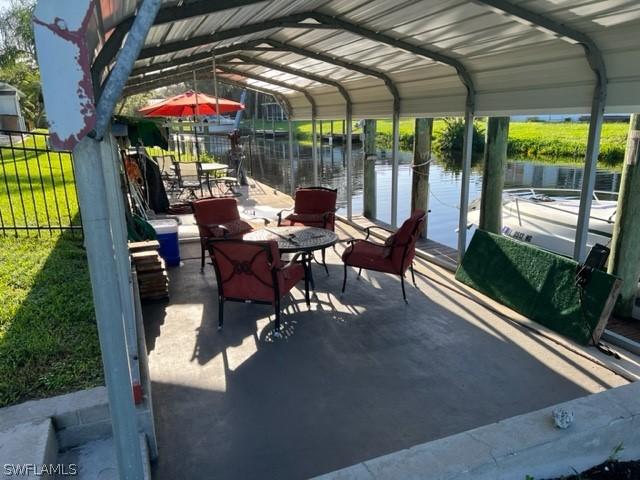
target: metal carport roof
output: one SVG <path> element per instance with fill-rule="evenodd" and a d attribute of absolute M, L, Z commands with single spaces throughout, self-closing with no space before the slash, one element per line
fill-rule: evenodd
<path fill-rule="evenodd" d="M 358 29 L 385 36 L 392 42 L 403 41 L 460 63 L 471 77 L 475 90 L 475 115 L 588 112 L 590 107 L 595 78 L 585 56 L 584 48 L 574 40 L 502 10 L 506 6 L 520 7 L 589 37 L 601 52 L 607 68 L 608 92 L 606 110 L 613 113 L 635 111 L 640 105 L 640 7 L 637 1 L 611 0 L 569 0 L 481 1 L 431 0 L 390 2 L 382 0 L 274 0 L 258 2 L 209 2 L 198 0 L 190 2 L 165 2 L 148 35 L 129 82 L 133 85 L 157 66 L 172 69 L 171 65 L 188 65 L 211 57 L 213 51 L 252 41 L 270 40 L 314 53 L 319 53 L 385 74 L 394 82 L 400 94 L 400 115 L 405 116 L 438 116 L 464 113 L 466 90 L 453 67 L 356 33 Z M 381 79 L 291 52 L 269 51 L 266 42 L 262 49 L 257 42 L 238 53 L 339 81 L 351 93 L 355 117 L 379 118 L 389 117 L 392 110 L 392 96 Z M 236 65 L 236 68 L 308 89 L 317 101 L 319 118 L 336 118 L 344 115 L 344 103 L 335 89 L 266 67 Z M 113 37 L 94 66 L 108 67 L 113 58 L 109 53 L 122 37 L 117 33 L 130 24 L 137 3 L 130 1 L 102 0 L 102 31 L 96 29 L 97 38 Z M 293 106 L 293 118 L 311 118 L 311 112 L 302 92 L 284 92 Z M 355 31 L 345 31 L 344 25 L 355 26 Z"/>

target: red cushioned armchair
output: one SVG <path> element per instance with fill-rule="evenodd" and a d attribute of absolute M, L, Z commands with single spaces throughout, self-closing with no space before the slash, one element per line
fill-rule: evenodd
<path fill-rule="evenodd" d="M 294 197 L 294 205 L 293 209 L 286 209 L 281 211 L 277 214 L 278 220 L 278 226 L 305 226 L 321 228 L 333 231 L 335 230 L 335 217 L 337 198 L 337 189 L 331 189 L 323 187 L 304 187 L 296 190 Z M 325 260 L 325 251 L 323 248 L 322 253 L 322 262 L 328 275 L 328 269 Z M 286 212 L 292 212 L 283 217 Z"/>
<path fill-rule="evenodd" d="M 236 199 L 227 197 L 225 198 L 208 198 L 197 200 L 192 203 L 194 215 L 199 231 L 201 243 L 201 272 L 204 268 L 206 244 L 209 239 L 216 238 L 226 238 L 230 239 L 239 238 L 244 234 L 253 230 L 252 226 L 240 218 Z M 266 226 L 270 220 L 262 218 Z"/>
<path fill-rule="evenodd" d="M 217 240 L 213 239 L 207 243 L 216 274 L 218 290 L 219 313 L 218 320 L 218 330 L 223 328 L 224 301 L 248 302 L 273 305 L 275 310 L 275 329 L 278 334 L 280 330 L 281 300 L 300 280 L 305 280 L 305 299 L 308 307 L 310 305 L 309 290 L 309 280 L 306 263 L 299 261 L 300 255 L 296 256 L 285 265 L 280 258 L 276 241 L 260 242 L 252 242 L 240 240 Z"/>
<path fill-rule="evenodd" d="M 415 256 L 415 245 L 426 218 L 424 210 L 416 210 L 395 233 L 388 237 L 384 244 L 375 243 L 368 240 L 372 229 L 379 228 L 391 232 L 390 230 L 375 226 L 366 228 L 366 239 L 352 240 L 342 256 L 344 264 L 344 277 L 342 290 L 344 294 L 347 278 L 347 266 L 359 267 L 358 278 L 363 268 L 371 270 L 400 275 L 403 297 L 407 302 L 404 281 L 404 276 L 407 269 L 411 269 L 412 279 L 415 287 L 415 279 L 413 267 L 413 260 Z"/>

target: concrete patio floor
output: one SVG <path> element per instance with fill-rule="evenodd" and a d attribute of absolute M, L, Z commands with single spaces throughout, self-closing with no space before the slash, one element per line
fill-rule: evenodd
<path fill-rule="evenodd" d="M 285 303 L 283 339 L 273 339 L 271 307 L 227 302 L 224 332 L 217 332 L 216 280 L 210 264 L 203 275 L 199 269 L 199 244 L 181 244 L 184 266 L 170 270 L 171 302 L 147 305 L 144 310 L 160 457 L 154 469 L 156 479 L 195 478 L 245 479 L 302 479 L 332 471 L 364 460 L 543 407 L 627 383 L 625 379 L 550 340 L 507 320 L 460 292 L 450 272 L 419 261 L 418 288 L 408 287 L 408 306 L 402 301 L 398 277 L 366 271 L 358 282 L 352 269 L 344 298 L 339 297 L 343 269 L 336 253 L 329 255 L 330 277 L 314 264 L 316 291 L 310 311 L 305 305 L 302 292 L 296 289 Z M 341 225 L 341 238 L 356 232 Z"/>

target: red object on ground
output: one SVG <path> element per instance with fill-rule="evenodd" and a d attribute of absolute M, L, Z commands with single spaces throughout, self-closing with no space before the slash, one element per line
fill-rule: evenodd
<path fill-rule="evenodd" d="M 140 113 L 147 117 L 183 117 L 197 115 L 217 115 L 217 109 L 216 98 L 202 93 L 192 91 L 188 91 L 184 93 L 170 98 L 158 103 L 139 109 Z M 235 112 L 245 108 L 244 104 L 227 99 L 218 98 L 217 102 L 220 109 L 220 114 Z"/>
<path fill-rule="evenodd" d="M 384 244 L 375 243 L 368 240 L 371 229 L 381 227 L 366 227 L 367 236 L 364 240 L 358 239 L 350 241 L 342 256 L 344 264 L 344 277 L 342 290 L 344 294 L 347 277 L 347 266 L 387 273 L 400 275 L 403 297 L 406 302 L 406 296 L 404 284 L 404 276 L 407 269 L 411 268 L 412 279 L 415 286 L 415 278 L 413 268 L 413 260 L 415 256 L 415 245 L 423 224 L 427 220 L 424 210 L 416 209 L 397 231 L 388 237 Z"/>

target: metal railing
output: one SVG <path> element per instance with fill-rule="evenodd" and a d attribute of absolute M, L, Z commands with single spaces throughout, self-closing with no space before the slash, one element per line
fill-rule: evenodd
<path fill-rule="evenodd" d="M 8 130 L 0 130 L 0 235 L 37 235 L 70 232 L 82 237 L 82 228 L 71 152 L 55 151 L 49 148 L 48 133 L 35 131 L 31 132 Z"/>

